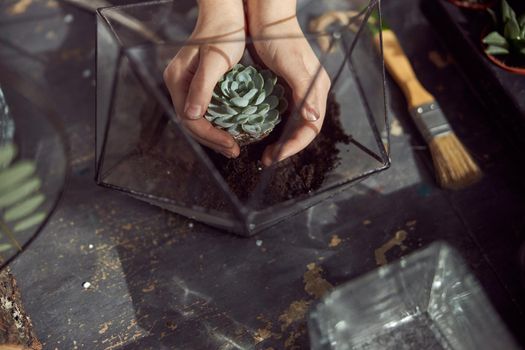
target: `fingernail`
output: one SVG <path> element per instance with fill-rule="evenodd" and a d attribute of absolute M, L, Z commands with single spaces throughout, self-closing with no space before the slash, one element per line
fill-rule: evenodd
<path fill-rule="evenodd" d="M 309 121 L 315 122 L 315 121 L 319 120 L 320 117 L 318 113 L 312 108 L 307 108 L 305 112 L 305 118 Z"/>
<path fill-rule="evenodd" d="M 185 109 L 185 113 L 188 118 L 193 120 L 200 119 L 202 115 L 202 110 L 201 106 L 193 104 L 187 104 Z"/>

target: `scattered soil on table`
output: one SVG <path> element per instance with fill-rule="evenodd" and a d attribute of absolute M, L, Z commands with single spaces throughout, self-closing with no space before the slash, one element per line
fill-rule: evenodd
<path fill-rule="evenodd" d="M 340 106 L 335 99 L 334 95 L 330 95 L 328 100 L 325 121 L 320 133 L 312 143 L 304 150 L 298 154 L 273 166 L 271 177 L 259 203 L 268 205 L 284 201 L 288 199 L 309 193 L 320 188 L 327 174 L 336 167 L 340 160 L 337 143 L 349 143 L 351 139 L 343 130 L 340 119 Z M 240 156 L 235 159 L 228 159 L 211 150 L 207 150 L 208 155 L 231 189 L 241 201 L 246 201 L 254 192 L 262 177 L 264 167 L 261 160 L 265 148 L 278 140 L 284 131 L 286 115 L 283 122 L 265 139 L 257 143 L 248 145 L 241 148 Z"/>

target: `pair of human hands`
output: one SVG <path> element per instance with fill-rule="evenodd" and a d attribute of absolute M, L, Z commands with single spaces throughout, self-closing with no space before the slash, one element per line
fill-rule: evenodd
<path fill-rule="evenodd" d="M 199 13 L 196 26 L 190 38 L 193 43 L 182 48 L 165 69 L 164 79 L 177 113 L 183 125 L 197 141 L 229 158 L 239 157 L 240 150 L 239 146 L 228 132 L 214 127 L 204 116 L 212 97 L 213 90 L 222 76 L 241 60 L 245 50 L 246 35 L 253 37 L 253 45 L 259 59 L 271 70 L 286 81 L 292 90 L 296 108 L 302 107 L 299 112 L 300 118 L 289 118 L 287 128 L 292 131 L 279 143 L 268 146 L 263 155 L 262 162 L 266 166 L 294 155 L 309 145 L 321 130 L 326 110 L 327 97 L 330 87 L 330 79 L 305 37 L 296 18 L 296 0 L 247 0 L 244 5 L 242 0 L 199 0 Z M 272 40 L 257 40 L 257 38 L 273 38 L 288 38 Z"/>

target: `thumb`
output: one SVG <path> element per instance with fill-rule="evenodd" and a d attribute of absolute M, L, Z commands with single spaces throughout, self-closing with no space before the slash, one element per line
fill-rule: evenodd
<path fill-rule="evenodd" d="M 218 81 L 228 70 L 230 66 L 225 53 L 214 47 L 208 46 L 203 46 L 200 51 L 199 65 L 190 85 L 184 109 L 184 117 L 194 120 L 199 119 L 203 116 L 211 100 L 213 91 Z"/>

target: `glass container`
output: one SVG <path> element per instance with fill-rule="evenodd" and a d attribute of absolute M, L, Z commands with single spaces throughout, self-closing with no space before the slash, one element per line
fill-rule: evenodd
<path fill-rule="evenodd" d="M 385 266 L 335 289 L 313 308 L 309 317 L 309 327 L 312 350 L 357 350 L 392 349 L 465 350 L 518 349 L 515 343 L 487 298 L 482 288 L 470 272 L 465 263 L 455 251 L 445 244 L 438 242 L 421 251 L 413 253 L 397 262 Z"/>
<path fill-rule="evenodd" d="M 331 142 L 329 157 L 331 164 L 313 175 L 313 184 L 304 182 L 306 170 L 297 169 L 298 178 L 287 182 L 284 189 L 275 185 L 283 179 L 283 165 L 258 168 L 259 173 L 249 177 L 255 183 L 244 196 L 233 190 L 234 180 L 228 178 L 228 174 L 218 169 L 225 162 L 194 140 L 180 123 L 163 80 L 163 72 L 170 61 L 183 46 L 220 44 L 220 39 L 193 41 L 189 39 L 196 21 L 196 2 L 167 0 L 106 8 L 97 12 L 97 119 L 96 180 L 99 185 L 123 192 L 142 200 L 215 227 L 246 236 L 251 235 L 303 210 L 329 198 L 371 175 L 388 168 L 390 164 L 385 96 L 385 79 L 380 36 L 380 1 L 304 0 L 298 2 L 298 19 L 307 40 L 331 79 L 329 106 L 345 136 L 341 142 Z M 247 48 L 256 41 L 285 41 L 290 46 L 304 38 L 284 35 L 279 37 L 246 37 Z M 314 26 L 312 21 L 324 15 L 325 19 L 336 11 L 340 20 L 326 20 L 330 25 L 320 28 Z M 297 107 L 291 103 L 284 120 L 298 118 Z M 258 62 L 247 49 L 241 63 L 246 65 Z M 290 125 L 283 122 L 279 138 L 287 134 Z M 317 75 L 307 83 L 312 86 Z"/>

